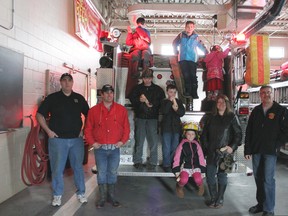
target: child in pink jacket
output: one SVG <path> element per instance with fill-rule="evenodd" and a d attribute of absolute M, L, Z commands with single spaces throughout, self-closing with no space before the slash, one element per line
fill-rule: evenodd
<path fill-rule="evenodd" d="M 184 193 L 183 188 L 187 183 L 191 176 L 198 187 L 199 191 L 198 190 L 198 195 L 202 196 L 204 193 L 204 188 L 202 176 L 201 172 L 205 172 L 206 163 L 204 157 L 202 149 L 200 145 L 197 140 L 197 131 L 193 129 L 186 129 L 184 132 L 185 138 L 181 141 L 176 150 L 173 163 L 172 170 L 176 177 L 177 182 L 176 185 L 176 193 L 179 198 L 184 198 Z"/>
<path fill-rule="evenodd" d="M 208 99 L 214 98 L 218 95 L 219 91 L 222 91 L 223 87 L 223 79 L 224 81 L 223 72 L 223 61 L 227 56 L 230 51 L 230 48 L 225 49 L 225 51 L 222 51 L 222 48 L 218 45 L 214 45 L 211 49 L 210 53 L 206 55 L 204 61 L 206 64 L 207 72 L 207 76 L 206 78 L 207 82 L 206 86 L 208 93 Z"/>

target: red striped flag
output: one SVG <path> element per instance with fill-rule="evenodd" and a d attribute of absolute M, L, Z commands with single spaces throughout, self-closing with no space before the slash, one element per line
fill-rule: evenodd
<path fill-rule="evenodd" d="M 270 68 L 269 47 L 269 37 L 265 35 L 255 35 L 250 37 L 250 44 L 247 51 L 247 56 L 246 69 L 245 80 L 248 85 L 253 86 L 259 86 L 267 84 L 270 82 Z"/>

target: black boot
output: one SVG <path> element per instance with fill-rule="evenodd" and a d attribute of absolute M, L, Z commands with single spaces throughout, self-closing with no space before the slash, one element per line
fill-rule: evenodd
<path fill-rule="evenodd" d="M 192 90 L 191 95 L 193 99 L 199 99 L 199 97 L 197 93 L 198 85 L 196 84 L 192 84 Z"/>
<path fill-rule="evenodd" d="M 224 195 L 226 188 L 227 185 L 226 184 L 224 185 L 218 184 L 218 197 L 215 204 L 215 208 L 221 208 L 223 206 L 224 200 Z"/>
<path fill-rule="evenodd" d="M 99 189 L 99 199 L 96 203 L 96 207 L 99 208 L 100 208 L 104 207 L 105 201 L 106 203 L 107 186 L 106 184 L 100 184 L 98 185 Z"/>
<path fill-rule="evenodd" d="M 115 198 L 115 184 L 108 184 L 108 202 L 110 202 L 113 206 L 114 207 L 119 207 L 120 205 L 120 204 Z"/>
<path fill-rule="evenodd" d="M 189 98 L 186 98 L 186 110 L 189 111 L 193 111 L 193 100 L 190 96 Z"/>
<path fill-rule="evenodd" d="M 209 194 L 210 192 L 210 197 L 211 197 L 209 202 L 206 204 L 211 208 L 215 208 L 216 199 L 217 193 L 217 189 L 216 184 L 211 185 L 209 184 L 208 183 Z"/>

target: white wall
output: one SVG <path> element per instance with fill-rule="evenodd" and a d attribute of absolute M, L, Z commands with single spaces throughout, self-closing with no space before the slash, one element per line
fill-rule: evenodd
<path fill-rule="evenodd" d="M 45 82 L 45 72 L 47 69 L 61 73 L 69 71 L 63 67 L 63 62 L 74 66 L 82 71 L 87 72 L 88 68 L 92 68 L 92 75 L 99 66 L 99 58 L 100 54 L 94 49 L 90 48 L 84 43 L 78 39 L 74 32 L 74 11 L 73 0 L 15 0 L 15 8 L 14 23 L 12 23 L 12 0 L 0 0 L 0 24 L 8 28 L 14 24 L 13 28 L 9 30 L 0 27 L 0 46 L 19 52 L 24 54 L 24 66 L 23 71 L 24 75 L 23 96 L 23 115 L 26 116 L 32 114 L 34 117 L 38 106 L 39 102 L 45 94 L 46 89 Z M 22 158 L 23 147 L 27 134 L 27 130 L 23 130 L 24 132 L 17 135 L 17 140 L 13 139 L 6 140 L 5 136 L 15 136 L 13 132 L 6 134 L 0 136 L 0 164 L 7 164 L 7 159 L 16 169 L 11 169 L 9 173 L 3 166 L 0 166 L 0 172 L 5 175 L 10 175 L 7 181 L 0 180 L 0 202 L 8 198 L 17 192 L 17 190 L 11 190 L 8 193 L 5 188 L 10 188 L 20 184 L 21 186 L 20 171 L 20 166 Z M 24 127 L 30 126 L 30 121 L 24 117 Z M 7 153 L 7 148 L 16 150 Z M 17 187 L 19 191 L 25 187 L 22 183 L 22 187 Z M 75 80 L 75 85 L 77 85 L 77 80 Z"/>
<path fill-rule="evenodd" d="M 8 132 L 0 134 L 0 173 L 1 171 L 0 178 L 0 203 L 22 190 L 26 187 L 23 183 L 21 179 L 21 164 L 25 143 L 25 138 L 28 132 L 28 128 L 22 128 L 12 132 Z"/>
<path fill-rule="evenodd" d="M 271 38 L 270 41 L 270 46 L 279 47 L 285 47 L 284 53 L 285 55 L 283 59 L 274 59 L 270 61 L 271 67 L 273 69 L 280 69 L 280 67 L 284 62 L 288 61 L 288 45 L 287 47 L 288 42 L 288 38 Z"/>

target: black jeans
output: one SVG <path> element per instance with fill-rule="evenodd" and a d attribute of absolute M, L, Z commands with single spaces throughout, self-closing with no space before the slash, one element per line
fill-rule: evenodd
<path fill-rule="evenodd" d="M 184 80 L 184 84 L 186 92 L 186 93 L 191 94 L 192 94 L 192 86 L 197 86 L 198 82 L 197 83 L 197 78 L 196 74 L 197 70 L 197 63 L 196 63 L 192 61 L 188 61 L 184 60 L 179 62 L 181 70 Z"/>

